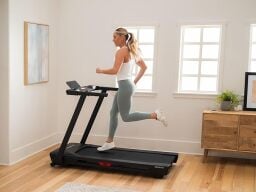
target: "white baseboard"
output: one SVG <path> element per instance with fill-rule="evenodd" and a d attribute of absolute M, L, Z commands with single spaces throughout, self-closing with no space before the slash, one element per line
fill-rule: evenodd
<path fill-rule="evenodd" d="M 59 136 L 63 134 L 55 133 L 53 134 L 48 136 L 40 139 L 31 143 L 25 145 L 11 150 L 10 155 L 10 160 L 9 165 L 15 164 L 16 163 L 28 157 L 45 149 L 60 142 L 61 140 L 60 141 L 61 137 Z"/>

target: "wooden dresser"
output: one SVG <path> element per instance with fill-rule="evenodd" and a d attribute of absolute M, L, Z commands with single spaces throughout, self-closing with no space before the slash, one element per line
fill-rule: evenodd
<path fill-rule="evenodd" d="M 246 111 L 204 111 L 203 113 L 202 126 L 201 147 L 204 148 L 204 161 L 206 160 L 209 150 L 215 150 L 232 151 L 256 153 L 256 112 Z"/>

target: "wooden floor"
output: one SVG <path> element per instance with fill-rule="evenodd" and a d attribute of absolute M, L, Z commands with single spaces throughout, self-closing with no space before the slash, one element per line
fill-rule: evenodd
<path fill-rule="evenodd" d="M 84 169 L 72 168 L 52 168 L 50 165 L 49 152 L 54 148 L 49 148 L 23 161 L 11 166 L 0 166 L 0 192 L 53 192 L 68 182 L 73 182 L 101 186 L 108 186 L 125 188 L 138 190 L 144 192 L 204 192 L 208 191 L 213 192 L 256 192 L 255 181 L 256 183 L 256 160 L 250 160 L 234 159 L 226 158 L 208 157 L 207 162 L 202 164 L 202 156 L 190 155 L 180 155 L 177 164 L 172 167 L 171 171 L 167 177 L 163 179 L 157 179 L 135 175 L 104 172 Z"/>

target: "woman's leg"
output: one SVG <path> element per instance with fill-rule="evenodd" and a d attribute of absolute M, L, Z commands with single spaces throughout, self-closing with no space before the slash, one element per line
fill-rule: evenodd
<path fill-rule="evenodd" d="M 109 129 L 109 133 L 108 137 L 106 141 L 102 146 L 97 148 L 98 151 L 105 151 L 114 148 L 115 146 L 113 141 L 116 130 L 118 123 L 118 115 L 119 111 L 118 109 L 117 100 L 118 92 L 117 92 L 114 98 L 112 106 L 110 113 L 110 118 Z"/>
<path fill-rule="evenodd" d="M 155 113 L 141 112 L 130 112 L 131 108 L 132 98 L 132 96 L 134 92 L 135 87 L 133 83 L 129 80 L 123 80 L 118 82 L 119 86 L 119 88 L 117 98 L 117 103 L 119 111 L 123 121 L 127 122 L 136 121 L 147 119 L 155 119 Z"/>
<path fill-rule="evenodd" d="M 118 92 L 117 92 L 114 98 L 112 106 L 110 113 L 110 118 L 109 131 L 109 135 L 107 141 L 108 142 L 112 142 L 116 131 L 116 129 L 118 125 L 118 112 L 119 114 L 118 106 L 117 102 Z"/>
<path fill-rule="evenodd" d="M 119 87 L 119 89 L 114 98 L 111 111 L 110 112 L 110 116 L 109 135 L 107 141 L 103 145 L 102 147 L 97 147 L 98 151 L 105 151 L 111 149 L 115 147 L 113 140 L 118 124 L 118 113 L 120 112 L 122 119 L 126 122 L 137 121 L 147 119 L 158 119 L 158 115 L 157 112 L 150 113 L 142 112 L 136 112 L 130 113 L 132 96 L 135 88 L 133 83 L 128 80 L 118 81 Z M 162 121 L 164 120 L 159 120 Z"/>

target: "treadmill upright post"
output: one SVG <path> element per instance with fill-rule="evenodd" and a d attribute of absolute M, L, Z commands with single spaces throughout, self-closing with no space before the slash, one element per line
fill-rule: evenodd
<path fill-rule="evenodd" d="M 95 120 L 99 110 L 104 98 L 104 96 L 99 96 L 99 97 L 93 111 L 91 116 L 89 120 L 86 128 L 82 138 L 80 142 L 81 144 L 85 144 L 86 141 L 91 130 L 93 124 Z M 102 90 L 101 94 L 102 93 L 106 93 L 106 90 Z"/>
<path fill-rule="evenodd" d="M 58 152 L 58 158 L 57 160 L 58 164 L 62 164 L 63 160 L 64 151 L 65 151 L 67 145 L 69 140 L 72 133 L 77 120 L 80 113 L 86 97 L 86 95 L 81 95 L 78 102 L 72 117 L 67 130 L 64 137 Z"/>

